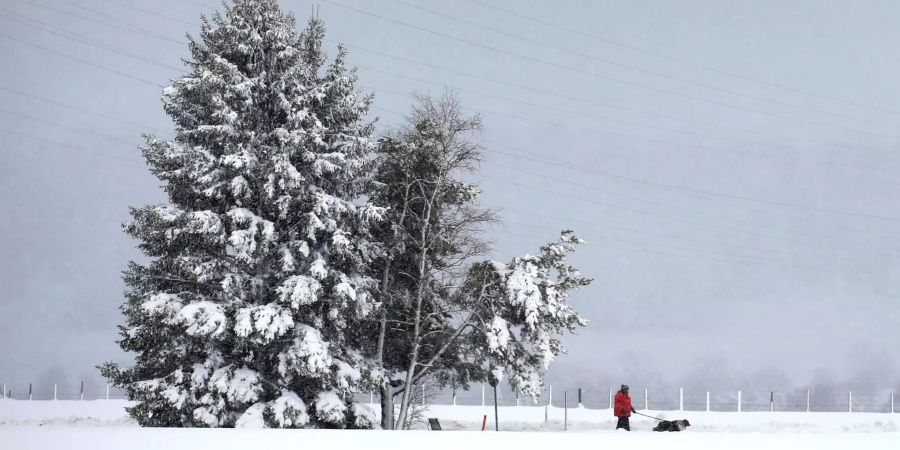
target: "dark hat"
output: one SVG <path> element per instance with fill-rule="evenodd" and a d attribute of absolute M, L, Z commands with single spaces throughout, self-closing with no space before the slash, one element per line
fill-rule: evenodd
<path fill-rule="evenodd" d="M 620 389 L 621 391 L 625 391 L 629 390 L 629 386 L 625 384 L 623 384 Z"/>

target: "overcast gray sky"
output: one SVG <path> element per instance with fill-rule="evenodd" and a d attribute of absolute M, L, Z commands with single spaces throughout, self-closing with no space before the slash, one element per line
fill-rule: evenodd
<path fill-rule="evenodd" d="M 899 389 L 900 201 L 900 153 L 900 78 L 895 54 L 900 37 L 900 3 L 889 1 L 632 1 L 500 2 L 465 1 L 330 0 L 318 3 L 331 40 L 347 43 L 363 88 L 374 91 L 381 128 L 398 123 L 411 102 L 410 93 L 456 91 L 469 111 L 484 115 L 486 158 L 481 171 L 485 206 L 500 208 L 505 224 L 494 231 L 496 259 L 533 251 L 564 227 L 573 228 L 591 243 L 577 254 L 576 264 L 596 281 L 571 299 L 592 322 L 580 335 L 565 339 L 571 351 L 553 366 L 549 380 L 559 386 L 606 386 L 625 383 L 673 392 L 680 385 L 694 390 L 781 389 L 828 383 L 856 389 Z M 1 0 L 0 19 L 0 380 L 23 392 L 31 380 L 46 392 L 50 383 L 101 382 L 93 366 L 108 359 L 127 361 L 114 342 L 123 287 L 119 274 L 139 252 L 120 228 L 130 207 L 164 200 L 156 180 L 145 170 L 137 148 L 141 133 L 172 134 L 158 98 L 187 53 L 184 34 L 196 32 L 200 16 L 218 6 L 214 0 L 72 0 Z M 301 26 L 311 12 L 311 1 L 284 1 L 282 7 L 295 13 Z"/>

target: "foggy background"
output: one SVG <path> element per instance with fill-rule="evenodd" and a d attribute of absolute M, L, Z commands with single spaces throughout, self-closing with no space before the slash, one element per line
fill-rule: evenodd
<path fill-rule="evenodd" d="M 553 364 L 547 381 L 557 390 L 585 387 L 592 404 L 605 405 L 608 386 L 629 383 L 639 405 L 644 387 L 675 400 L 679 386 L 694 396 L 701 392 L 804 392 L 808 388 L 841 396 L 849 389 L 877 400 L 900 387 L 898 368 L 900 249 L 899 155 L 900 91 L 896 45 L 900 40 L 900 3 L 889 1 L 570 1 L 566 2 L 330 0 L 317 3 L 327 28 L 331 56 L 338 40 L 350 48 L 350 64 L 359 66 L 360 87 L 376 93 L 372 117 L 378 117 L 379 133 L 401 122 L 415 92 L 457 92 L 467 112 L 483 114 L 485 159 L 479 174 L 485 206 L 499 209 L 505 222 L 493 231 L 496 260 L 532 251 L 567 227 L 588 240 L 573 262 L 596 281 L 570 300 L 592 322 L 578 334 L 564 339 L 570 351 Z M 196 33 L 201 14 L 214 11 L 216 1 L 48 0 L 1 0 L 0 9 L 0 377 L 19 399 L 32 381 L 37 395 L 47 396 L 55 382 L 72 395 L 81 379 L 96 393 L 104 384 L 94 366 L 108 360 L 129 362 L 115 343 L 123 286 L 120 275 L 128 260 L 141 255 L 120 227 L 130 207 L 165 201 L 156 179 L 147 172 L 137 149 L 143 132 L 169 138 L 172 129 L 159 100 L 162 87 L 178 76 L 187 52 L 185 33 Z M 282 0 L 302 28 L 312 9 L 312 2 Z"/>

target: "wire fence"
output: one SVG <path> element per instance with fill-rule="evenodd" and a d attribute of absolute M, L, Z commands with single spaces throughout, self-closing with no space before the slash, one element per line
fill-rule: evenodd
<path fill-rule="evenodd" d="M 812 412 L 856 412 L 895 413 L 894 392 L 889 390 L 872 390 L 865 392 L 835 389 L 819 390 L 761 391 L 757 390 L 745 391 L 712 392 L 681 389 L 663 389 L 653 390 L 632 386 L 630 393 L 633 405 L 637 410 L 747 412 L 777 411 Z M 93 382 L 81 383 L 3 383 L 0 398 L 23 400 L 77 400 L 128 399 L 125 391 L 108 384 Z M 502 406 L 526 406 L 583 407 L 591 409 L 611 408 L 616 390 L 589 390 L 548 386 L 536 397 L 519 395 L 503 385 L 497 388 L 497 405 Z M 494 405 L 494 391 L 490 385 L 474 385 L 466 389 L 454 389 L 425 384 L 422 388 L 428 394 L 417 397 L 432 405 Z M 379 403 L 378 392 L 357 394 L 356 401 Z"/>

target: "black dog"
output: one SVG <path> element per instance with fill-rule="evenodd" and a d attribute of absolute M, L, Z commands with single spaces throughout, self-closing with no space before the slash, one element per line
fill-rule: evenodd
<path fill-rule="evenodd" d="M 688 420 L 680 420 L 670 421 L 662 420 L 652 431 L 664 432 L 662 431 L 677 432 L 682 431 L 686 429 L 690 424 Z"/>

